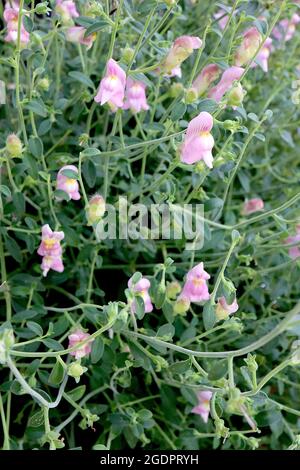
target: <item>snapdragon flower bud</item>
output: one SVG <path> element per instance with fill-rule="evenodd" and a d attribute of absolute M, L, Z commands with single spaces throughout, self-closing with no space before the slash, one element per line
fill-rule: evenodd
<path fill-rule="evenodd" d="M 35 7 L 35 13 L 41 15 L 46 14 L 51 11 L 48 7 L 48 2 L 43 2 L 39 4 Z"/>
<path fill-rule="evenodd" d="M 196 89 L 192 87 L 186 90 L 185 100 L 186 104 L 190 104 L 197 100 L 198 98 L 198 93 Z"/>
<path fill-rule="evenodd" d="M 160 0 L 161 3 L 165 3 L 166 5 L 170 7 L 171 6 L 175 6 L 177 4 L 177 0 Z"/>
<path fill-rule="evenodd" d="M 93 1 L 88 4 L 85 12 L 86 16 L 94 17 L 95 16 L 101 16 L 103 12 L 103 8 L 101 4 L 99 2 Z"/>
<path fill-rule="evenodd" d="M 46 77 L 41 79 L 40 79 L 37 84 L 40 89 L 44 91 L 48 91 L 50 86 L 50 82 L 48 78 Z"/>
<path fill-rule="evenodd" d="M 134 49 L 133 49 L 128 46 L 127 46 L 123 49 L 122 50 L 122 58 L 125 63 L 130 63 L 132 59 L 134 56 Z"/>
<path fill-rule="evenodd" d="M 298 340 L 296 341 L 294 341 L 292 345 L 293 355 L 292 353 L 291 364 L 294 365 L 299 365 L 300 363 L 300 341 Z"/>
<path fill-rule="evenodd" d="M 90 200 L 88 206 L 86 210 L 86 218 L 87 216 L 88 225 L 93 225 L 99 222 L 102 218 L 106 210 L 104 198 L 100 195 L 96 194 Z"/>
<path fill-rule="evenodd" d="M 170 96 L 176 98 L 174 97 L 179 97 L 182 93 L 184 89 L 184 88 L 181 82 L 175 82 L 174 84 L 173 82 L 170 88 Z"/>
<path fill-rule="evenodd" d="M 166 289 L 166 295 L 168 299 L 175 299 L 178 293 L 179 294 L 181 290 L 181 287 L 178 281 L 173 281 L 169 283 L 168 282 Z"/>
<path fill-rule="evenodd" d="M 80 361 L 76 361 L 72 363 L 71 363 L 68 368 L 67 374 L 75 379 L 75 380 L 77 384 L 80 380 L 80 377 L 88 370 L 87 367 L 83 367 L 80 363 Z"/>
<path fill-rule="evenodd" d="M 0 364 L 5 364 L 7 351 L 14 345 L 15 341 L 13 330 L 10 328 L 6 328 L 1 332 L 0 333 Z"/>
<path fill-rule="evenodd" d="M 21 156 L 23 151 L 22 143 L 18 136 L 14 134 L 11 134 L 7 137 L 6 142 L 6 150 L 8 153 L 12 158 L 16 158 Z"/>
<path fill-rule="evenodd" d="M 242 84 L 238 84 L 232 88 L 229 92 L 227 96 L 227 101 L 228 105 L 233 106 L 239 106 L 243 101 L 245 93 L 241 85 Z"/>
<path fill-rule="evenodd" d="M 180 315 L 185 315 L 188 310 L 189 310 L 190 306 L 190 301 L 187 297 L 181 296 L 180 296 L 174 305 L 174 313 Z"/>
<path fill-rule="evenodd" d="M 159 372 L 163 369 L 168 369 L 169 365 L 167 361 L 163 357 L 159 356 L 155 356 L 153 357 L 152 358 L 153 362 L 154 362 L 156 367 L 156 371 Z"/>

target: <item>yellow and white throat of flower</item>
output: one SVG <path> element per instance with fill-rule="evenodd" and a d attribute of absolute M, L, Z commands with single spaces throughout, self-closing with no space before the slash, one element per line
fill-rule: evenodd
<path fill-rule="evenodd" d="M 47 250 L 51 250 L 53 248 L 57 241 L 55 240 L 57 239 L 51 238 L 47 238 L 43 240 L 44 245 Z"/>
<path fill-rule="evenodd" d="M 148 292 L 145 288 L 144 290 L 139 291 L 139 295 L 141 296 L 144 301 L 146 300 Z"/>
<path fill-rule="evenodd" d="M 205 284 L 205 280 L 202 278 L 194 278 L 192 281 L 194 286 L 196 287 L 200 287 L 204 285 Z"/>
<path fill-rule="evenodd" d="M 76 189 L 76 185 L 77 181 L 76 180 L 71 178 L 67 178 L 65 182 L 65 184 L 68 190 L 71 191 Z"/>
<path fill-rule="evenodd" d="M 201 131 L 200 130 L 199 135 L 201 137 L 202 143 L 203 141 L 205 142 L 206 140 L 207 144 L 213 139 L 212 134 L 208 131 Z"/>
<path fill-rule="evenodd" d="M 108 79 L 109 83 L 109 85 L 114 86 L 114 85 L 118 79 L 117 75 L 111 74 L 113 75 L 109 75 Z"/>

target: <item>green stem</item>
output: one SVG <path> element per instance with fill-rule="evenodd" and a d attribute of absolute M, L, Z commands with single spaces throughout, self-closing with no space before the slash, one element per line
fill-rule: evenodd
<path fill-rule="evenodd" d="M 127 75 L 128 74 L 130 70 L 141 47 L 141 44 L 148 28 L 150 22 L 154 14 L 157 7 L 156 4 L 153 9 L 150 12 L 144 25 L 144 27 L 140 35 L 133 54 L 131 59 L 128 65 L 127 71 Z"/>
<path fill-rule="evenodd" d="M 49 402 L 40 394 L 33 389 L 27 382 L 19 371 L 9 355 L 7 357 L 7 365 L 10 369 L 16 380 L 17 380 L 24 390 L 27 393 L 38 402 L 41 406 L 49 408 L 56 408 L 61 400 L 63 392 L 67 382 L 68 376 L 66 375 L 60 387 L 56 400 L 53 402 Z"/>
<path fill-rule="evenodd" d="M 116 319 L 113 319 L 104 326 L 95 332 L 86 339 L 78 343 L 74 346 L 61 351 L 35 352 L 16 351 L 13 349 L 10 350 L 10 355 L 22 357 L 55 357 L 65 355 L 77 350 L 79 348 L 93 339 L 97 337 L 112 327 Z"/>
<path fill-rule="evenodd" d="M 92 293 L 93 285 L 94 271 L 97 258 L 98 254 L 98 252 L 95 248 L 94 256 L 93 257 L 91 266 L 89 279 L 88 284 L 86 302 L 89 303 L 90 303 Z"/>
<path fill-rule="evenodd" d="M 258 384 L 252 391 L 246 392 L 242 394 L 245 396 L 251 396 L 255 395 L 263 388 L 266 383 L 270 380 L 282 370 L 287 367 L 291 365 L 291 360 L 292 359 L 288 358 L 268 373 Z"/>
<path fill-rule="evenodd" d="M 234 239 L 236 240 L 233 240 L 227 254 L 221 269 L 218 275 L 213 291 L 211 295 L 211 302 L 214 303 L 218 289 L 223 278 L 224 278 L 224 274 L 228 263 L 232 253 L 234 249 L 238 242 L 238 239 Z"/>
<path fill-rule="evenodd" d="M 18 110 L 19 117 L 19 121 L 22 131 L 24 142 L 27 147 L 28 141 L 22 106 L 20 99 L 20 65 L 21 43 L 21 35 L 22 19 L 24 0 L 20 0 L 19 7 L 18 22 L 17 37 L 16 50 L 15 73 L 16 97 L 16 106 Z"/>
<path fill-rule="evenodd" d="M 86 207 L 87 207 L 89 203 L 87 195 L 85 189 L 82 177 L 82 152 L 79 153 L 78 172 L 78 179 L 83 196 L 84 202 Z"/>
<path fill-rule="evenodd" d="M 101 387 L 94 390 L 85 396 L 79 403 L 79 407 L 82 408 L 83 405 L 93 397 L 101 393 L 107 389 L 109 385 L 105 385 Z M 58 432 L 62 432 L 60 431 L 71 422 L 72 422 L 79 412 L 80 411 L 79 409 L 75 409 L 71 415 L 64 421 L 58 426 L 54 429 Z"/>
<path fill-rule="evenodd" d="M 141 192 L 143 193 L 148 192 L 152 192 L 163 183 L 164 180 L 178 167 L 179 163 L 179 161 L 178 160 L 174 160 L 169 166 L 169 167 L 162 176 L 155 181 L 150 187 L 146 188 Z"/>
<path fill-rule="evenodd" d="M 105 158 L 104 165 L 104 181 L 103 196 L 105 201 L 107 198 L 108 193 L 110 184 L 109 177 L 109 167 L 110 157 L 108 154 Z M 111 137 L 115 136 L 116 131 L 120 114 L 123 110 L 118 110 L 115 115 L 114 119 L 111 134 L 110 138 Z"/>
<path fill-rule="evenodd" d="M 10 163 L 10 159 L 9 155 L 6 155 L 6 161 L 7 173 L 10 184 L 12 188 L 15 193 L 19 191 L 17 186 L 12 175 Z"/>
<path fill-rule="evenodd" d="M 168 445 L 169 445 L 172 450 L 177 450 L 177 448 L 175 444 L 173 442 L 167 435 L 163 430 L 158 424 L 159 423 L 155 422 L 155 426 Z"/>
<path fill-rule="evenodd" d="M 0 393 L 0 413 L 3 431 L 4 440 L 3 445 L 3 450 L 10 450 L 9 434 L 8 431 L 7 426 L 4 409 L 2 397 L 1 392 Z"/>
<path fill-rule="evenodd" d="M 119 25 L 120 18 L 123 4 L 124 0 L 120 0 L 118 4 L 116 17 L 113 29 L 112 31 L 110 44 L 108 54 L 107 60 L 108 60 L 113 57 L 113 55 L 114 45 L 118 29 Z"/>
<path fill-rule="evenodd" d="M 150 344 L 156 344 L 189 356 L 212 358 L 220 358 L 237 357 L 245 355 L 262 347 L 278 336 L 288 328 L 290 323 L 293 318 L 300 313 L 300 302 L 298 302 L 286 315 L 284 319 L 272 330 L 261 338 L 238 350 L 213 352 L 207 351 L 194 351 L 157 339 L 157 338 L 126 330 L 122 334 L 142 339 Z"/>
<path fill-rule="evenodd" d="M 7 282 L 7 275 L 5 257 L 4 252 L 4 248 L 2 240 L 2 235 L 0 231 L 0 251 L 1 273 L 1 283 L 3 287 L 5 300 L 6 302 L 6 320 L 9 321 L 11 320 L 12 312 L 11 299 L 10 288 Z"/>
<path fill-rule="evenodd" d="M 234 375 L 233 362 L 233 357 L 231 356 L 229 357 L 228 358 L 228 373 L 229 385 L 230 389 L 234 389 L 235 387 Z"/>

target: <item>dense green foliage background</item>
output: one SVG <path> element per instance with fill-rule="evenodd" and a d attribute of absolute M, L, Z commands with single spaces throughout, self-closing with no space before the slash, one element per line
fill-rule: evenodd
<path fill-rule="evenodd" d="M 247 92 L 243 104 L 236 109 L 222 107 L 205 96 L 187 105 L 185 91 L 205 64 L 214 62 L 225 68 L 231 64 L 243 31 L 254 24 L 267 38 L 276 19 L 289 18 L 299 7 L 290 1 L 224 1 L 223 8 L 233 13 L 228 28 L 222 31 L 213 15 L 222 6 L 216 1 L 192 1 L 167 2 L 128 0 L 116 2 L 76 2 L 81 15 L 78 21 L 97 35 L 91 48 L 65 41 L 65 28 L 56 14 L 29 14 L 24 25 L 30 33 L 30 42 L 24 50 L 3 41 L 5 30 L 0 33 L 0 78 L 6 85 L 7 103 L 0 106 L 1 210 L 0 246 L 2 283 L 0 289 L 2 331 L 10 325 L 18 343 L 43 338 L 13 349 L 11 358 L 28 385 L 53 402 L 62 386 L 63 368 L 57 356 L 67 363 L 67 336 L 77 323 L 91 332 L 102 331 L 94 342 L 91 356 L 83 361 L 88 369 L 78 384 L 70 377 L 58 407 L 43 409 L 24 389 L 5 362 L 0 368 L 0 402 L 4 448 L 21 449 L 60 447 L 63 441 L 66 448 L 102 448 L 119 449 L 144 446 L 149 449 L 276 449 L 299 448 L 300 422 L 299 365 L 291 364 L 292 345 L 300 333 L 299 324 L 281 323 L 299 300 L 299 261 L 290 258 L 284 240 L 293 233 L 299 218 L 299 40 L 299 28 L 290 42 L 277 42 L 270 57 L 268 73 L 248 67 L 241 83 Z M 205 244 L 196 252 L 185 251 L 185 241 L 118 240 L 97 242 L 93 228 L 86 225 L 84 201 L 58 201 L 55 197 L 56 172 L 65 164 L 79 165 L 80 152 L 82 183 L 89 198 L 108 184 L 107 202 L 114 204 L 119 196 L 126 196 L 131 203 L 203 202 L 205 210 Z M 223 323 L 203 322 L 203 307 L 194 305 L 185 316 L 174 315 L 172 302 L 165 297 L 165 283 L 175 279 L 182 283 L 188 268 L 201 261 L 211 276 L 209 284 L 212 291 L 231 245 L 233 228 L 241 234 L 228 262 L 225 277 L 235 285 L 239 311 Z M 129 110 L 114 114 L 107 108 L 92 101 L 110 55 L 134 78 L 146 82 L 149 111 L 134 116 Z M 201 111 L 208 111 L 216 117 L 214 128 L 214 168 L 210 171 L 180 164 L 173 168 L 187 123 Z M 137 319 L 139 333 L 191 350 L 182 354 L 164 344 L 133 335 L 133 321 L 126 311 L 125 291 L 129 277 L 138 270 L 151 280 L 154 311 Z M 63 254 L 65 270 L 43 278 L 37 253 L 41 227 L 45 223 L 64 231 Z M 155 71 L 176 37 L 187 34 L 201 37 L 204 45 L 182 64 L 182 78 L 162 78 Z M 195 392 L 202 388 L 214 391 L 212 415 L 207 424 L 190 411 L 197 401 Z M 5 141 L 11 131 L 19 135 L 24 147 L 22 157 L 9 162 L 11 177 L 8 173 Z M 261 196 L 266 209 L 258 215 L 243 217 L 240 212 L 245 200 Z M 222 352 L 238 350 L 252 344 L 253 348 L 240 354 L 222 358 Z M 240 409 L 241 404 L 258 426 L 251 430 Z M 126 60 L 129 46 L 136 52 L 132 63 Z M 206 352 L 221 352 L 221 357 L 205 357 Z M 256 347 L 255 341 L 267 335 L 266 342 Z M 34 10 L 36 2 L 25 2 L 25 8 Z M 293 319 L 300 311 L 299 304 L 292 312 Z M 193 351 L 204 353 L 200 358 Z"/>

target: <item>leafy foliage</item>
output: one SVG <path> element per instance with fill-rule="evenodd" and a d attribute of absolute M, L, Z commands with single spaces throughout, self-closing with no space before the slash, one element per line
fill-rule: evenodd
<path fill-rule="evenodd" d="M 232 65 L 244 31 L 254 25 L 266 40 L 276 23 L 295 14 L 300 7 L 293 1 L 190 1 L 126 0 L 99 2 L 76 1 L 80 15 L 72 20 L 85 29 L 85 38 L 93 36 L 92 47 L 66 41 L 68 28 L 55 10 L 55 3 L 25 2 L 24 27 L 31 37 L 27 46 L 4 41 L 5 29 L 0 32 L 0 78 L 6 87 L 6 104 L 0 104 L 0 210 L 1 216 L 0 239 L 1 276 L 0 295 L 0 407 L 4 449 L 65 448 L 116 449 L 142 447 L 149 449 L 299 449 L 299 354 L 295 341 L 299 336 L 299 260 L 290 258 L 285 240 L 294 233 L 299 217 L 299 58 L 300 31 L 288 42 L 275 40 L 269 60 L 269 72 L 247 65 L 240 81 L 247 94 L 235 110 L 204 95 L 190 102 L 187 91 L 198 73 L 209 63 L 217 63 L 223 70 Z M 115 205 L 119 196 L 126 196 L 129 203 L 200 203 L 204 205 L 204 243 L 202 249 L 185 250 L 186 240 L 117 239 L 98 240 L 93 227 L 87 224 L 86 209 L 89 198 L 96 193 L 103 194 L 107 203 Z M 112 110 L 93 101 L 108 60 L 112 55 L 131 78 L 145 83 L 149 110 L 134 115 L 130 110 Z M 179 163 L 180 149 L 188 123 L 203 110 L 214 116 L 214 169 Z M 205 305 L 193 304 L 188 311 L 177 313 L 168 290 L 171 281 L 182 284 L 188 269 L 202 261 L 210 274 L 209 287 L 211 298 Z M 37 253 L 43 224 L 64 232 L 63 249 L 64 272 L 51 271 L 43 278 Z M 182 64 L 182 77 L 162 77 L 158 69 L 177 36 L 198 35 L 204 44 Z M 78 362 L 69 354 L 67 337 L 80 326 L 94 338 L 91 353 Z M 55 187 L 57 174 L 64 165 L 76 165 L 79 173 L 66 169 L 63 176 L 78 181 L 82 198 L 70 201 L 67 193 Z M 127 287 L 128 278 L 133 275 L 136 284 L 144 275 L 151 281 L 150 295 L 155 309 L 149 314 L 142 296 Z M 212 390 L 208 423 L 191 410 L 197 405 L 197 391 Z M 218 320 L 216 302 L 223 295 L 229 303 L 238 298 L 239 310 L 225 320 Z M 264 211 L 254 215 L 240 214 L 245 200 L 257 197 L 264 199 Z M 7 153 L 6 140 L 12 132 L 22 141 L 22 153 L 16 158 Z M 228 26 L 222 31 L 214 15 L 220 8 L 229 14 Z M 77 376 L 67 376 L 71 363 L 81 367 Z"/>

